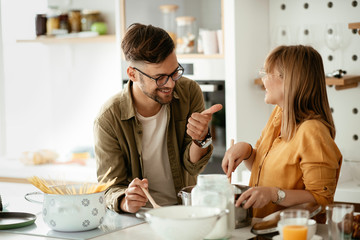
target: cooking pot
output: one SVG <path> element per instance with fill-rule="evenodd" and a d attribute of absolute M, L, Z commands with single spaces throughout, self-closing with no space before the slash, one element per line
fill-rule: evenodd
<path fill-rule="evenodd" d="M 241 207 L 235 207 L 235 228 L 239 228 L 243 227 L 248 226 L 251 224 L 252 214 L 252 208 L 246 209 L 245 209 Z M 182 205 L 189 206 L 191 206 L 191 193 L 192 189 L 196 186 L 189 186 L 182 189 L 181 190 L 178 194 L 179 198 L 180 196 L 182 200 Z M 238 198 L 239 198 L 241 194 L 250 188 L 249 186 L 237 184 L 233 184 L 234 188 L 234 193 L 235 203 Z"/>
<path fill-rule="evenodd" d="M 189 206 L 193 205 L 192 204 L 191 199 L 191 193 L 192 189 L 196 186 L 190 186 L 182 188 L 180 192 L 178 193 L 178 197 L 181 197 L 182 203 L 182 205 Z"/>
<path fill-rule="evenodd" d="M 90 194 L 63 195 L 59 194 L 50 194 L 38 192 L 27 193 L 24 198 L 30 202 L 42 204 L 42 216 L 44 221 L 51 229 L 59 231 L 69 232 L 90 230 L 99 226 L 103 221 L 105 216 L 106 210 L 104 195 L 104 191 Z M 43 202 L 29 198 L 34 195 L 43 195 Z M 73 185 L 75 189 L 80 187 L 83 185 Z M 63 186 L 55 186 L 59 189 L 64 188 Z M 70 188 L 68 184 L 66 188 Z"/>
<path fill-rule="evenodd" d="M 251 224 L 252 214 L 252 208 L 244 209 L 241 205 L 240 207 L 235 207 L 235 228 L 241 228 L 247 226 L 248 226 Z M 249 186 L 237 184 L 233 184 L 234 188 L 234 192 L 235 202 L 241 195 L 244 192 L 250 188 Z"/>
<path fill-rule="evenodd" d="M 228 210 L 222 210 L 218 208 L 210 207 L 176 205 L 178 206 L 167 206 L 149 210 L 145 212 L 139 212 L 135 215 L 139 218 L 144 218 L 149 223 L 151 227 L 156 233 L 159 236 L 163 239 L 182 240 L 201 240 L 208 235 L 215 225 L 215 224 L 221 217 L 229 212 Z"/>

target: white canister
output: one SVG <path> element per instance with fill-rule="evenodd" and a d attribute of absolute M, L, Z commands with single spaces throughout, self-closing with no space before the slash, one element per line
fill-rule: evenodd
<path fill-rule="evenodd" d="M 222 174 L 209 174 L 205 175 L 199 175 L 197 179 L 197 184 L 191 192 L 192 206 L 201 206 L 216 207 L 222 209 L 228 209 L 229 213 L 226 215 L 222 216 L 220 220 L 216 224 L 213 230 L 207 235 L 205 239 L 219 239 L 228 238 L 231 236 L 231 232 L 235 229 L 235 218 L 234 214 L 235 210 L 234 203 L 234 191 L 232 186 L 227 179 L 226 175 Z"/>

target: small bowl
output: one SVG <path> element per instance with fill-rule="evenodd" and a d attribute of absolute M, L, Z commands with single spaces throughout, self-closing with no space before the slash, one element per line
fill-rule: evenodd
<path fill-rule="evenodd" d="M 317 229 L 317 224 L 315 220 L 311 219 L 309 219 L 308 222 L 308 227 L 307 240 L 311 240 L 315 234 Z M 280 220 L 277 225 L 278 231 L 281 237 L 282 240 L 283 238 L 283 234 L 282 229 L 284 225 L 284 220 Z"/>
<path fill-rule="evenodd" d="M 221 217 L 227 213 L 226 210 L 222 210 L 218 208 L 209 207 L 191 206 L 177 205 L 179 206 L 168 206 L 150 210 L 143 213 L 140 212 L 135 215 L 139 218 L 144 218 L 150 225 L 150 226 L 157 235 L 163 239 L 182 240 L 196 240 L 203 239 L 212 231 L 215 224 Z"/>

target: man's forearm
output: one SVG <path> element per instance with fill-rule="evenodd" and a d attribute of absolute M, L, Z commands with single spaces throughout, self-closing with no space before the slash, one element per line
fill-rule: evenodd
<path fill-rule="evenodd" d="M 204 155 L 206 155 L 209 150 L 210 146 L 206 148 L 202 148 L 198 146 L 193 142 L 192 141 L 189 152 L 190 157 L 190 161 L 193 163 L 195 163 L 199 161 Z"/>

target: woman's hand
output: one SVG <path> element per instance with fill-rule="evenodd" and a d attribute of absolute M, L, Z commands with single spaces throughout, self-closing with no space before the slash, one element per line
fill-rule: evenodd
<path fill-rule="evenodd" d="M 244 158 L 248 157 L 250 153 L 249 150 L 251 147 L 248 143 L 244 142 L 239 142 L 229 148 L 226 152 L 222 161 L 222 168 L 225 173 L 228 177 L 231 177 L 231 174 L 243 160 Z"/>
<path fill-rule="evenodd" d="M 242 193 L 238 199 L 237 200 L 235 206 L 238 207 L 242 206 L 243 208 L 247 209 L 251 207 L 256 208 L 261 208 L 268 204 L 271 201 L 276 201 L 277 197 L 276 190 L 276 188 L 272 187 L 253 187 Z M 246 200 L 245 204 L 243 202 Z"/>
<path fill-rule="evenodd" d="M 148 187 L 148 180 L 146 179 L 141 180 L 137 178 L 135 178 L 129 185 L 125 192 L 125 196 L 122 200 L 120 206 L 123 211 L 126 212 L 134 213 L 138 211 L 141 207 L 145 206 L 148 200 L 145 194 L 140 187 L 140 186 L 147 189 Z"/>

